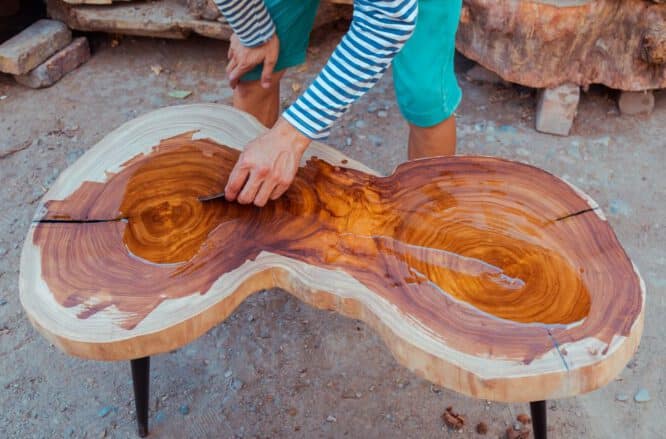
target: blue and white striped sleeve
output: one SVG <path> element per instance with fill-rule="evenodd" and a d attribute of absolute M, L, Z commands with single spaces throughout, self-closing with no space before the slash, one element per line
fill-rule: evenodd
<path fill-rule="evenodd" d="M 327 138 L 331 126 L 352 104 L 364 94 L 381 78 L 393 59 L 413 33 L 418 12 L 417 0 L 355 0 L 353 17 L 350 29 L 336 48 L 325 66 L 315 80 L 293 104 L 283 112 L 282 116 L 303 134 L 314 140 Z"/>
<path fill-rule="evenodd" d="M 275 26 L 264 3 L 264 0 L 215 0 L 216 5 L 244 46 L 249 47 L 257 47 L 269 40 L 275 34 Z"/>

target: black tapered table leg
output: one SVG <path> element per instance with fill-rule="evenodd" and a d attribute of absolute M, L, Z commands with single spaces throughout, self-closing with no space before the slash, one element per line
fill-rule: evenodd
<path fill-rule="evenodd" d="M 530 402 L 530 406 L 533 429 L 534 429 L 534 439 L 547 439 L 547 428 L 546 405 L 546 401 L 534 401 Z"/>
<path fill-rule="evenodd" d="M 136 414 L 138 429 L 138 435 L 145 438 L 148 434 L 148 418 L 149 396 L 149 382 L 150 356 L 137 359 L 131 360 L 131 368 L 135 400 Z"/>

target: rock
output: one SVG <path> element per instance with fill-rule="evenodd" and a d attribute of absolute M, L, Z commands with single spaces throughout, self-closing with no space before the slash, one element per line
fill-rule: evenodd
<path fill-rule="evenodd" d="M 636 394 L 635 393 L 634 400 L 637 402 L 642 403 L 650 401 L 650 396 L 648 390 L 644 388 L 640 388 Z"/>
<path fill-rule="evenodd" d="M 506 439 L 528 439 L 530 435 L 530 431 L 529 429 L 525 429 L 520 431 L 516 431 L 513 427 L 508 427 L 506 431 Z"/>
<path fill-rule="evenodd" d="M 522 414 L 518 414 L 516 418 L 517 420 L 518 421 L 524 425 L 529 425 L 527 424 L 531 423 L 531 418 L 526 414 L 524 413 L 520 413 Z"/>
<path fill-rule="evenodd" d="M 481 435 L 485 435 L 488 431 L 488 428 L 486 423 L 484 422 L 480 422 L 476 427 L 476 432 Z"/>
<path fill-rule="evenodd" d="M 446 410 L 441 416 L 445 424 L 450 428 L 455 430 L 459 430 L 465 425 L 465 420 L 463 416 L 459 414 L 454 412 L 452 406 L 450 406 L 446 408 Z"/>
<path fill-rule="evenodd" d="M 64 76 L 78 67 L 90 59 L 90 51 L 87 39 L 83 36 L 75 39 L 68 45 L 45 61 L 27 74 L 15 76 L 15 80 L 22 85 L 32 88 L 39 88 L 48 87 L 54 84 Z"/>
<path fill-rule="evenodd" d="M 652 91 L 636 92 L 626 91 L 622 91 L 618 100 L 618 107 L 622 115 L 628 115 L 649 114 L 653 111 L 655 104 L 655 99 Z"/>
<path fill-rule="evenodd" d="M 377 112 L 377 116 L 381 118 L 386 118 L 388 116 L 388 112 L 384 110 L 381 110 Z"/>
<path fill-rule="evenodd" d="M 536 129 L 541 132 L 565 136 L 569 134 L 574 119 L 576 114 L 580 95 L 580 89 L 578 85 L 571 83 L 567 83 L 553 88 L 543 89 L 539 90 L 536 114 Z"/>
<path fill-rule="evenodd" d="M 367 125 L 365 121 L 361 119 L 360 119 L 356 121 L 354 125 L 355 127 L 361 129 L 366 127 L 366 125 Z"/>
<path fill-rule="evenodd" d="M 184 416 L 189 414 L 190 413 L 190 409 L 188 405 L 186 404 L 181 404 L 179 407 L 179 412 Z"/>
<path fill-rule="evenodd" d="M 631 212 L 631 207 L 624 201 L 620 199 L 615 199 L 610 201 L 609 208 L 609 212 L 614 215 L 618 215 L 629 216 Z"/>
<path fill-rule="evenodd" d="M 345 140 L 345 145 L 349 147 L 350 146 L 352 145 L 352 138 L 350 137 L 346 137 Z"/>
<path fill-rule="evenodd" d="M 118 408 L 114 406 L 104 406 L 97 412 L 98 417 L 102 417 L 102 418 L 106 417 L 109 413 L 118 411 Z"/>
<path fill-rule="evenodd" d="M 337 418 L 331 415 L 329 415 L 326 419 L 326 421 L 332 423 L 337 422 Z"/>
<path fill-rule="evenodd" d="M 483 82 L 493 84 L 504 84 L 505 82 L 500 76 L 493 72 L 478 64 L 477 64 L 466 72 L 465 75 L 466 79 L 472 81 Z"/>
<path fill-rule="evenodd" d="M 628 400 L 629 398 L 629 396 L 628 395 L 619 393 L 620 394 L 617 394 L 615 398 L 617 401 L 624 402 Z"/>
<path fill-rule="evenodd" d="M 67 45 L 72 40 L 71 32 L 63 22 L 42 19 L 37 21 L 17 35 L 0 45 L 0 72 L 16 75 L 25 74 L 43 62 L 57 51 Z"/>
<path fill-rule="evenodd" d="M 378 147 L 382 145 L 383 143 L 383 139 L 381 136 L 375 135 L 369 135 L 368 138 L 375 147 Z"/>
<path fill-rule="evenodd" d="M 378 104 L 375 102 L 373 102 L 368 105 L 367 110 L 368 113 L 372 113 L 378 110 Z"/>
<path fill-rule="evenodd" d="M 233 379 L 232 379 L 229 385 L 230 389 L 231 389 L 234 391 L 239 391 L 243 386 L 243 382 L 240 380 L 236 378 L 235 378 Z"/>

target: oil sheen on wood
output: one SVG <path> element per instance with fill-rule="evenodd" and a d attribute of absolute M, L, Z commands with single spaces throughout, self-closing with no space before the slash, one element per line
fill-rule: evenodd
<path fill-rule="evenodd" d="M 240 280 L 234 291 L 225 291 L 219 280 L 252 264 L 259 265 L 265 278 L 256 288 L 283 287 L 308 303 L 363 319 L 378 330 L 400 361 L 433 381 L 446 383 L 431 366 L 451 359 L 415 360 L 421 355 L 438 356 L 437 343 L 480 361 L 495 360 L 537 370 L 546 362 L 554 362 L 553 369 L 565 375 L 571 369 L 612 359 L 620 340 L 633 340 L 622 358 L 613 360 L 613 371 L 625 364 L 639 340 L 644 298 L 641 279 L 597 206 L 566 182 L 532 166 L 490 157 L 431 158 L 401 164 L 390 176 L 382 177 L 354 167 L 345 157 L 329 162 L 311 155 L 284 196 L 262 208 L 219 200 L 200 202 L 199 197 L 220 192 L 240 152 L 231 145 L 188 131 L 161 139 L 145 151 L 129 154 L 98 180 L 81 178 L 63 198 L 47 198 L 30 233 L 31 247 L 39 258 L 39 276 L 55 305 L 83 327 L 104 324 L 135 339 L 157 331 L 142 329 L 146 320 L 179 312 L 193 298 L 222 293 L 217 301 L 226 303 L 216 322 L 228 315 L 251 291 L 237 292 L 257 282 Z M 264 254 L 325 274 L 309 286 L 283 267 L 261 261 Z M 397 340 L 402 326 L 433 340 L 432 350 Z M 63 342 L 66 350 L 86 357 L 119 358 L 122 354 L 83 353 Z M 333 276 L 350 277 L 359 294 L 353 297 Z M 188 328 L 177 337 L 184 345 L 203 330 Z M 461 385 L 449 387 L 476 396 L 490 394 Z M 387 315 L 367 302 L 374 300 L 392 309 Z M 549 395 L 571 393 L 572 389 L 543 388 Z M 182 319 L 160 329 L 166 331 L 183 323 Z M 576 345 L 584 345 L 583 357 L 577 357 Z M 497 399 L 517 400 L 522 397 L 496 395 Z M 39 328 L 45 329 L 35 316 L 30 316 Z"/>

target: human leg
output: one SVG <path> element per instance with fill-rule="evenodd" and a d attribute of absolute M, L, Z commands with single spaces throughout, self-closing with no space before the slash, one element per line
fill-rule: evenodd
<path fill-rule="evenodd" d="M 280 51 L 270 87 L 262 88 L 260 81 L 262 65 L 258 65 L 252 70 L 244 75 L 238 85 L 234 90 L 233 101 L 233 106 L 254 115 L 262 124 L 272 128 L 280 114 L 280 81 L 287 68 L 304 63 L 310 34 L 318 6 L 320 0 L 265 0 L 270 15 L 276 27 L 276 31 L 280 44 Z"/>
<path fill-rule="evenodd" d="M 415 32 L 394 60 L 393 65 L 394 82 L 400 110 L 409 123 L 410 132 L 408 150 L 408 159 L 440 155 L 450 155 L 455 153 L 456 137 L 455 118 L 453 114 L 461 99 L 462 94 L 457 82 L 453 68 L 453 62 L 455 47 L 455 38 L 462 0 L 419 0 L 419 12 Z"/>

